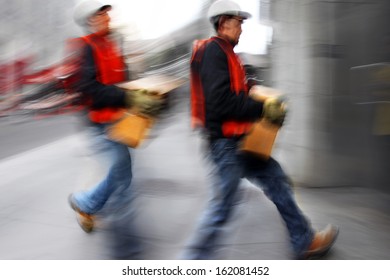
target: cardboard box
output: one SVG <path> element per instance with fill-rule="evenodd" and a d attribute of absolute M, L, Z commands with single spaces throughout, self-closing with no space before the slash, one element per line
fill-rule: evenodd
<path fill-rule="evenodd" d="M 280 127 L 269 122 L 263 119 L 261 119 L 253 124 L 253 126 L 251 130 L 246 137 L 242 140 L 241 150 L 248 153 L 252 154 L 266 160 L 270 158 L 276 137 L 280 128 Z M 259 101 L 264 102 L 267 98 L 272 97 L 280 96 L 282 94 L 280 92 L 272 88 L 261 86 L 253 86 L 249 94 L 252 98 Z"/>
<path fill-rule="evenodd" d="M 273 88 L 257 85 L 256 85 L 252 87 L 249 92 L 249 96 L 258 101 L 264 102 L 267 98 L 272 97 L 279 97 L 283 94 L 278 90 Z"/>
<path fill-rule="evenodd" d="M 134 148 L 138 147 L 147 137 L 150 130 L 155 120 L 150 117 L 141 115 L 137 110 L 137 108 L 132 108 L 119 120 L 111 125 L 108 129 L 107 132 L 108 137 L 113 140 Z M 137 90 L 144 89 L 148 90 L 147 94 L 151 94 L 157 98 L 164 98 L 166 94 L 182 85 L 184 81 L 173 77 L 160 75 L 158 76 L 151 76 L 127 82 L 116 84 L 117 86 L 126 90 Z"/>
<path fill-rule="evenodd" d="M 185 80 L 174 77 L 163 75 L 156 75 L 154 76 L 150 76 L 135 80 L 127 82 L 117 84 L 117 86 L 128 90 L 132 90 L 145 89 L 149 91 L 149 92 L 153 92 L 157 95 L 164 95 L 177 88 L 184 84 Z"/>
<path fill-rule="evenodd" d="M 147 136 L 149 130 L 153 124 L 153 120 L 150 118 L 138 115 L 133 114 L 128 112 L 125 116 L 116 122 L 111 125 L 107 130 L 107 135 L 110 139 L 115 141 L 126 145 L 133 148 L 137 148 L 143 141 Z"/>
<path fill-rule="evenodd" d="M 248 135 L 243 139 L 242 143 L 241 150 L 262 158 L 267 160 L 271 155 L 272 151 L 275 140 L 280 127 L 272 124 L 265 120 L 261 120 L 254 123 L 252 129 Z"/>

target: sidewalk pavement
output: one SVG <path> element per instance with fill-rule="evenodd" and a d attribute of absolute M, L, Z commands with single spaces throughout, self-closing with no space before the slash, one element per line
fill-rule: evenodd
<path fill-rule="evenodd" d="M 68 194 L 82 188 L 87 188 L 99 180 L 100 170 L 88 151 L 85 136 L 82 132 L 58 141 L 0 161 L 0 260 L 95 260 L 108 258 L 103 231 L 86 234 L 79 227 L 67 201 Z M 150 139 L 133 152 L 134 160 L 134 185 L 140 193 L 136 203 L 140 206 L 137 222 L 141 237 L 146 244 L 145 259 L 168 260 L 178 258 L 208 198 L 208 169 L 201 152 L 201 141 L 189 127 L 188 98 L 182 96 L 174 102 L 174 114 L 164 118 L 153 130 Z M 340 235 L 327 259 L 346 260 L 390 259 L 390 195 L 376 190 L 351 187 L 317 188 L 297 188 L 295 192 L 299 204 L 315 228 L 323 228 L 328 222 L 340 226 Z M 286 230 L 276 209 L 263 193 L 247 181 L 242 181 L 243 200 L 238 206 L 237 218 L 232 222 L 227 239 L 221 248 L 226 259 L 255 259 L 282 260 L 291 258 Z M 185 95 L 189 88 L 185 87 L 174 93 Z"/>

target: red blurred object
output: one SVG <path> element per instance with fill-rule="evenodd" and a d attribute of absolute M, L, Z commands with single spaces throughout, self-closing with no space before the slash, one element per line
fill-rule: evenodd
<path fill-rule="evenodd" d="M 32 56 L 6 63 L 0 65 L 0 112 L 2 116 L 7 115 L 16 111 L 23 112 L 22 114 L 61 114 L 71 111 L 77 111 L 83 108 L 83 102 L 79 93 L 76 89 L 78 79 L 80 59 L 78 55 L 80 50 L 78 41 L 72 39 L 67 41 L 65 48 L 65 57 L 61 62 L 53 64 L 43 69 L 34 72 L 27 70 L 31 67 L 33 60 Z M 38 85 L 31 91 L 23 93 L 23 85 Z"/>
<path fill-rule="evenodd" d="M 29 74 L 24 76 L 23 83 L 24 84 L 42 84 L 50 82 L 54 80 L 55 78 L 55 76 L 54 75 L 56 66 L 52 66 L 52 67 L 38 71 L 34 73 Z"/>
<path fill-rule="evenodd" d="M 33 56 L 29 56 L 4 63 L 0 65 L 0 94 L 5 94 L 12 93 L 13 91 L 21 89 L 25 81 L 26 73 L 28 68 L 31 64 L 33 60 Z"/>

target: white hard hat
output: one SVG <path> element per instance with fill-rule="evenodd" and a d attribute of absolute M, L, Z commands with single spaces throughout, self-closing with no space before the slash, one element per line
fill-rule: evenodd
<path fill-rule="evenodd" d="M 85 26 L 87 23 L 88 18 L 94 14 L 99 11 L 108 10 L 109 10 L 113 7 L 110 5 L 105 5 L 99 2 L 100 1 L 90 0 L 85 0 L 78 4 L 74 9 L 73 16 L 74 20 L 77 24 L 81 26 Z"/>
<path fill-rule="evenodd" d="M 238 16 L 243 18 L 246 19 L 251 17 L 251 14 L 242 10 L 239 5 L 235 2 L 228 0 L 216 0 L 210 7 L 208 11 L 208 18 L 213 22 L 215 17 L 222 15 L 229 15 Z"/>

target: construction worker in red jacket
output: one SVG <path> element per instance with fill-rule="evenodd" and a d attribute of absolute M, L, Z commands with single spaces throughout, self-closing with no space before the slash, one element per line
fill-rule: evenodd
<path fill-rule="evenodd" d="M 132 224 L 132 203 L 134 195 L 131 189 L 132 175 L 132 162 L 129 148 L 125 145 L 108 139 L 105 133 L 108 125 L 122 117 L 126 109 L 136 105 L 143 114 L 154 114 L 159 107 L 159 101 L 151 99 L 146 96 L 135 95 L 131 92 L 125 91 L 114 85 L 127 80 L 127 68 L 119 46 L 112 36 L 109 25 L 110 19 L 108 12 L 112 9 L 111 5 L 104 5 L 97 1 L 87 0 L 76 6 L 74 10 L 74 21 L 86 31 L 87 35 L 74 41 L 80 45 L 80 75 L 77 87 L 87 101 L 88 107 L 88 118 L 96 146 L 100 154 L 105 156 L 101 163 L 109 164 L 106 176 L 95 186 L 87 190 L 74 193 L 69 196 L 70 205 L 76 212 L 79 224 L 85 232 L 94 231 L 96 216 L 106 209 L 105 213 L 110 212 L 110 233 L 115 235 L 111 238 L 112 246 L 112 257 L 120 259 L 135 258 L 140 251 L 139 240 L 135 240 L 134 228 Z M 106 208 L 107 202 L 111 203 L 108 211 Z"/>
<path fill-rule="evenodd" d="M 299 208 L 293 196 L 290 181 L 277 161 L 271 157 L 266 161 L 240 152 L 239 148 L 241 140 L 246 134 L 254 121 L 263 118 L 282 126 L 286 113 L 281 101 L 276 98 L 268 99 L 263 103 L 249 98 L 244 69 L 239 58 L 234 52 L 234 48 L 238 43 L 240 35 L 242 31 L 241 26 L 250 14 L 242 10 L 237 3 L 229 0 L 218 0 L 211 5 L 208 12 L 208 16 L 217 34 L 209 39 L 196 41 L 194 44 L 191 62 L 191 91 L 192 123 L 194 127 L 200 127 L 206 137 L 208 144 L 207 152 L 216 169 L 212 196 L 197 231 L 185 251 L 184 258 L 195 259 L 209 259 L 218 258 L 216 250 L 234 210 L 234 205 L 237 205 L 239 182 L 244 177 L 263 190 L 266 195 L 276 206 L 288 230 L 293 251 L 296 258 L 312 258 L 324 255 L 330 248 L 336 239 L 338 232 L 338 228 L 330 225 L 324 230 L 319 232 L 314 231 L 308 221 Z"/>

